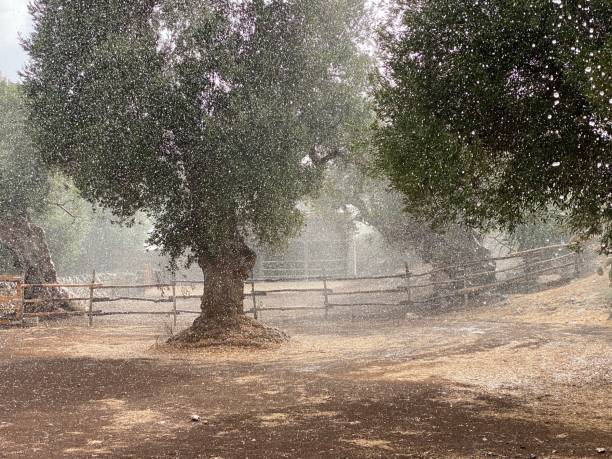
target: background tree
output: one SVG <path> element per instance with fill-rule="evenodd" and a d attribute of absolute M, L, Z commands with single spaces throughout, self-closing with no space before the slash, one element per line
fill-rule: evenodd
<path fill-rule="evenodd" d="M 572 231 L 582 231 L 584 235 L 603 234 L 604 247 L 610 249 L 612 242 L 612 211 L 610 185 L 612 179 L 611 60 L 612 3 L 607 0 L 592 0 L 588 2 L 537 0 L 502 1 L 427 0 L 422 2 L 400 2 L 404 10 L 401 33 L 384 36 L 385 77 L 377 98 L 380 123 L 378 131 L 379 165 L 416 213 L 439 222 L 458 221 L 485 228 L 497 225 L 511 229 L 552 207 L 564 214 Z"/>
<path fill-rule="evenodd" d="M 59 277 L 67 273 L 67 269 L 79 258 L 81 250 L 81 242 L 88 228 L 87 220 L 83 217 L 89 205 L 67 184 L 63 177 L 54 174 L 50 178 L 46 198 L 49 203 L 42 211 L 33 216 L 33 221 L 45 231 L 46 241 Z M 91 267 L 88 267 L 87 272 L 91 272 Z M 46 166 L 41 164 L 42 168 Z"/>
<path fill-rule="evenodd" d="M 32 61 L 24 75 L 35 136 L 46 161 L 70 176 L 86 199 L 112 210 L 116 216 L 128 222 L 141 210 L 155 222 L 151 241 L 175 262 L 185 253 L 188 263 L 197 262 L 206 275 L 201 315 L 182 339 L 197 340 L 211 329 L 220 330 L 238 326 L 243 300 L 243 283 L 255 263 L 255 255 L 246 242 L 251 237 L 265 243 L 277 243 L 296 233 L 302 219 L 294 204 L 300 197 L 316 188 L 324 163 L 342 153 L 345 127 L 353 121 L 353 106 L 359 102 L 362 82 L 353 80 L 347 69 L 359 59 L 354 39 L 359 27 L 362 2 L 356 0 L 278 1 L 256 0 L 238 3 L 228 0 L 167 2 L 39 0 L 32 5 L 35 31 L 26 46 Z"/>
<path fill-rule="evenodd" d="M 329 169 L 324 187 L 317 202 L 319 207 L 336 210 L 346 210 L 341 215 L 345 216 L 350 215 L 354 221 L 360 221 L 375 228 L 383 237 L 387 244 L 406 258 L 410 255 L 416 255 L 423 263 L 430 264 L 436 268 L 448 267 L 468 261 L 484 261 L 469 268 L 477 273 L 492 270 L 493 266 L 484 260 L 491 257 L 491 253 L 484 245 L 483 235 L 477 231 L 460 225 L 451 224 L 435 227 L 412 214 L 410 205 L 406 206 L 400 193 L 392 189 L 385 177 L 375 174 L 370 170 L 371 160 L 369 146 L 364 150 L 357 147 L 349 159 L 342 161 L 338 161 Z M 446 280 L 457 276 L 457 270 L 452 268 L 438 272 L 435 276 L 439 280 Z"/>
<path fill-rule="evenodd" d="M 145 244 L 148 232 L 151 228 L 150 221 L 137 214 L 135 224 L 128 227 L 116 223 L 109 211 L 94 208 L 78 194 L 77 190 L 60 177 L 52 177 L 49 199 L 52 204 L 43 212 L 34 217 L 34 221 L 45 230 L 47 243 L 59 276 L 73 274 L 85 274 L 90 278 L 92 269 L 102 273 L 124 271 L 122 272 L 141 271 L 145 263 L 154 261 L 156 257 L 146 253 Z"/>
<path fill-rule="evenodd" d="M 540 215 L 532 215 L 522 224 L 515 227 L 512 233 L 505 234 L 504 238 L 509 247 L 516 251 L 522 251 L 546 246 L 563 244 L 569 241 L 572 235 L 559 213 L 551 210 Z"/>
<path fill-rule="evenodd" d="M 5 269 L 12 269 L 18 274 L 24 274 L 26 283 L 57 283 L 57 274 L 49 252 L 44 231 L 33 219 L 42 214 L 50 204 L 48 199 L 49 179 L 47 170 L 39 159 L 26 131 L 26 114 L 20 88 L 16 85 L 0 79 L 0 246 L 4 261 L 2 263 Z M 65 297 L 66 293 L 58 289 L 47 289 L 43 290 L 32 288 L 25 292 L 27 298 L 46 298 L 52 294 L 57 298 Z M 28 306 L 28 310 L 44 310 L 51 309 L 55 306 L 47 302 L 34 306 Z"/>

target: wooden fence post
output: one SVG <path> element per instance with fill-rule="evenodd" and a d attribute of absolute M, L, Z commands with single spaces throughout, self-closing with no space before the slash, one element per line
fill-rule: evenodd
<path fill-rule="evenodd" d="M 176 272 L 174 272 L 173 275 L 172 287 L 173 307 L 173 323 L 176 328 L 177 322 L 177 310 L 176 289 Z"/>
<path fill-rule="evenodd" d="M 23 326 L 25 304 L 24 301 L 24 289 L 21 280 L 18 280 L 16 284 L 17 304 L 16 318 Z M 25 276 L 21 279 L 25 280 Z"/>
<path fill-rule="evenodd" d="M 305 239 L 303 242 L 303 276 L 306 280 L 310 278 L 310 271 L 309 252 L 308 243 Z"/>
<path fill-rule="evenodd" d="M 88 313 L 89 327 L 93 327 L 93 306 L 94 290 L 94 286 L 96 279 L 96 273 L 94 268 L 92 276 L 92 281 L 89 288 L 90 289 Z"/>
<path fill-rule="evenodd" d="M 467 279 L 468 273 L 467 266 L 463 266 L 463 281 L 462 283 L 464 292 L 463 299 L 464 307 L 468 307 L 469 298 L 467 290 L 468 286 L 468 283 Z"/>
<path fill-rule="evenodd" d="M 251 292 L 253 307 L 253 315 L 255 320 L 258 320 L 258 313 L 257 308 L 256 293 L 255 286 L 254 273 L 255 272 L 251 271 Z"/>
<path fill-rule="evenodd" d="M 405 268 L 406 288 L 407 296 L 405 312 L 410 312 L 410 310 L 412 303 L 412 298 L 411 279 L 412 275 L 409 269 L 409 267 L 408 263 L 405 263 Z"/>
<path fill-rule="evenodd" d="M 579 277 L 581 273 L 581 256 L 579 252 L 575 252 L 574 263 L 574 270 L 575 278 L 579 278 Z"/>
<path fill-rule="evenodd" d="M 325 273 L 324 276 L 323 280 L 324 292 L 324 299 L 325 315 L 326 320 L 328 317 L 329 303 L 328 296 L 327 281 L 327 277 Z"/>
<path fill-rule="evenodd" d="M 50 295 L 50 301 L 53 308 L 55 307 L 55 301 L 54 288 L 51 288 Z"/>

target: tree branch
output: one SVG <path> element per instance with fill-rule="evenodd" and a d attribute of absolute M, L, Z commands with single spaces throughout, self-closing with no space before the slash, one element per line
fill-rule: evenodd
<path fill-rule="evenodd" d="M 57 207 L 58 207 L 64 211 L 67 214 L 75 220 L 78 218 L 74 215 L 64 207 L 62 203 L 55 203 Z"/>

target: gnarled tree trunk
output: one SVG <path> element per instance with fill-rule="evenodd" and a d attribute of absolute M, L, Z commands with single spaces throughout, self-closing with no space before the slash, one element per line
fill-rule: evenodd
<path fill-rule="evenodd" d="M 200 347 L 220 345 L 245 346 L 262 346 L 281 343 L 287 340 L 287 336 L 278 330 L 267 327 L 244 315 L 243 303 L 244 297 L 244 284 L 251 273 L 256 261 L 256 254 L 244 241 L 242 237 L 237 237 L 227 243 L 218 251 L 218 255 L 212 258 L 201 256 L 198 262 L 204 273 L 205 281 L 201 306 L 202 312 L 190 328 L 171 338 L 169 342 L 181 345 L 190 345 Z"/>
<path fill-rule="evenodd" d="M 454 290 L 475 285 L 480 285 L 495 282 L 495 262 L 487 261 L 491 256 L 490 252 L 483 244 L 481 236 L 475 231 L 471 229 L 454 225 L 445 228 L 443 232 L 439 233 L 433 231 L 425 225 L 416 222 L 412 222 L 413 227 L 411 232 L 413 236 L 412 247 L 422 260 L 432 265 L 434 269 L 446 268 L 432 275 L 431 281 L 436 282 L 459 279 L 457 283 L 437 286 L 434 294 L 444 299 L 434 304 L 441 307 L 445 304 L 461 303 L 463 299 L 459 297 L 447 297 L 453 294 Z M 465 281 L 460 280 L 465 275 L 485 273 L 486 271 L 492 273 L 469 278 Z M 460 265 L 464 263 L 471 263 L 465 268 L 451 266 Z"/>
<path fill-rule="evenodd" d="M 24 273 L 26 283 L 33 284 L 57 283 L 57 273 L 47 245 L 44 230 L 31 222 L 30 218 L 26 215 L 6 217 L 0 220 L 0 241 L 14 257 L 16 266 Z M 69 298 L 68 292 L 59 288 L 42 288 L 32 287 L 25 290 L 25 298 L 46 300 L 52 298 L 56 299 Z M 70 309 L 69 302 L 53 301 L 44 301 L 40 303 L 26 305 L 26 312 L 52 311 L 59 308 Z"/>
<path fill-rule="evenodd" d="M 432 276 L 431 281 L 440 282 L 460 278 L 464 270 L 448 267 L 461 264 L 475 262 L 465 270 L 468 274 L 494 271 L 495 264 L 486 260 L 491 257 L 490 251 L 483 245 L 482 236 L 472 229 L 457 225 L 449 225 L 435 230 L 427 223 L 410 214 L 406 207 L 402 194 L 392 191 L 382 191 L 379 186 L 375 191 L 370 191 L 366 199 L 360 198 L 354 203 L 363 213 L 365 220 L 379 231 L 388 244 L 400 250 L 416 254 L 423 261 L 439 271 Z M 445 284 L 434 290 L 438 296 L 446 296 L 454 290 L 454 284 Z M 491 274 L 473 279 L 481 284 L 494 282 L 495 275 Z M 463 287 L 458 282 L 456 287 Z"/>
<path fill-rule="evenodd" d="M 205 274 L 205 281 L 201 307 L 202 313 L 200 321 L 212 322 L 243 314 L 244 283 L 249 277 L 255 265 L 256 259 L 256 253 L 246 245 L 242 239 L 237 239 L 226 246 L 217 257 L 210 259 L 202 256 L 199 260 L 199 265 Z"/>
<path fill-rule="evenodd" d="M 492 273 L 471 278 L 466 282 L 459 281 L 455 283 L 441 284 L 434 289 L 434 294 L 441 299 L 430 303 L 432 309 L 442 309 L 447 306 L 464 302 L 460 296 L 453 296 L 455 290 L 474 285 L 491 283 L 495 281 L 495 263 L 487 260 L 492 256 L 490 252 L 483 244 L 482 238 L 475 230 L 456 225 L 449 225 L 441 230 L 435 231 L 427 224 L 414 218 L 408 214 L 396 214 L 396 218 L 383 221 L 372 220 L 371 222 L 380 232 L 389 244 L 403 250 L 409 251 L 416 254 L 423 262 L 431 265 L 434 270 L 439 270 L 432 274 L 429 280 L 433 282 L 445 282 L 463 277 L 464 273 L 468 275 L 487 272 Z M 464 263 L 471 263 L 464 269 L 456 266 Z"/>

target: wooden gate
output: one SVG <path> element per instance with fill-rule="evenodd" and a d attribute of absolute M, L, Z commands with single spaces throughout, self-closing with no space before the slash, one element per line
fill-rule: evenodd
<path fill-rule="evenodd" d="M 22 321 L 24 313 L 23 282 L 22 278 L 14 276 L 0 275 L 0 324 L 8 324 L 14 321 Z M 14 290 L 14 294 L 10 293 Z"/>

